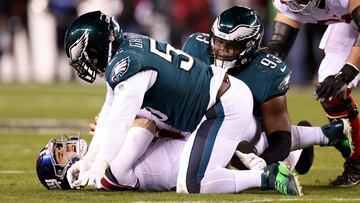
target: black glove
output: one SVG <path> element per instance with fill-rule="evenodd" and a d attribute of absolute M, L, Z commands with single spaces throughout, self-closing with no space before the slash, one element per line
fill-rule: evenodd
<path fill-rule="evenodd" d="M 341 97 L 345 97 L 346 95 L 347 85 L 356 77 L 359 72 L 354 66 L 347 63 L 346 63 L 340 71 L 335 75 L 331 75 L 327 77 L 324 81 L 317 85 L 315 92 L 315 98 L 316 100 L 321 99 L 327 99 L 331 100 L 332 98 Z"/>

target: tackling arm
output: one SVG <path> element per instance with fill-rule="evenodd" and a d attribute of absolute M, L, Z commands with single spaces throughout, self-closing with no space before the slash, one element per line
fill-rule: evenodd
<path fill-rule="evenodd" d="M 135 149 L 146 149 L 151 140 L 148 136 L 142 137 L 138 137 L 135 139 L 128 139 L 127 132 L 139 111 L 142 104 L 145 93 L 153 84 L 156 78 L 156 73 L 153 71 L 143 71 L 145 72 L 140 72 L 115 86 L 114 91 L 114 98 L 106 120 L 102 126 L 97 126 L 103 128 L 102 135 L 102 139 L 100 143 L 98 152 L 94 162 L 89 170 L 84 175 L 81 185 L 82 187 L 90 183 L 94 189 L 101 189 L 101 179 L 105 173 L 105 169 L 111 164 L 115 157 L 127 157 L 129 153 L 124 151 L 124 142 L 129 143 Z M 131 169 L 134 162 L 142 155 L 143 151 L 141 150 L 133 150 L 139 153 L 135 153 L 130 157 L 134 159 L 127 159 L 127 162 L 122 165 L 125 169 Z"/>
<path fill-rule="evenodd" d="M 291 149 L 291 124 L 289 115 L 287 109 L 286 99 L 285 95 L 276 97 L 262 104 L 261 108 L 264 124 L 265 132 L 267 136 L 269 146 L 267 148 L 260 157 L 264 159 L 268 165 L 275 162 L 284 160 L 289 154 Z"/>

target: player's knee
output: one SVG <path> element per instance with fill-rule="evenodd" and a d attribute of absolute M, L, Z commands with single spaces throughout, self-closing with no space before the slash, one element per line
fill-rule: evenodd
<path fill-rule="evenodd" d="M 330 101 L 328 99 L 320 103 L 327 114 L 327 116 L 330 120 L 334 119 L 345 118 L 349 118 L 350 120 L 356 118 L 358 114 L 357 106 L 355 101 L 350 95 L 345 98 L 346 99 L 335 98 Z"/>
<path fill-rule="evenodd" d="M 194 178 L 187 177 L 184 179 L 182 179 L 178 177 L 176 189 L 177 194 L 178 193 L 199 193 L 200 191 L 200 183 L 195 176 Z"/>
<path fill-rule="evenodd" d="M 176 193 L 188 193 L 187 189 L 186 188 L 186 184 L 179 184 L 178 182 L 176 189 Z"/>
<path fill-rule="evenodd" d="M 151 133 L 156 134 L 156 123 L 152 120 L 144 118 L 137 118 L 133 121 L 132 126 L 133 127 L 139 127 L 144 128 L 150 131 Z"/>

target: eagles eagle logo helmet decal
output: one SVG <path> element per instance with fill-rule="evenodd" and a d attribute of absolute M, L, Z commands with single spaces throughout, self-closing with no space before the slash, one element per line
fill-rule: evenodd
<path fill-rule="evenodd" d="M 112 82 L 117 82 L 121 76 L 123 76 L 127 71 L 129 67 L 130 61 L 129 57 L 126 57 L 115 64 L 112 74 L 111 78 Z"/>
<path fill-rule="evenodd" d="M 88 44 L 89 37 L 89 33 L 87 30 L 83 35 L 70 46 L 69 50 L 70 56 L 70 60 L 72 61 L 76 61 L 80 59 L 85 51 Z"/>

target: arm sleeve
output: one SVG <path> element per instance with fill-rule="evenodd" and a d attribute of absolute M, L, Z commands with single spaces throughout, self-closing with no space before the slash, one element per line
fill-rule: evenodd
<path fill-rule="evenodd" d="M 100 143 L 97 159 L 104 160 L 109 164 L 113 160 L 120 150 L 123 143 L 134 119 L 141 107 L 145 93 L 154 83 L 156 79 L 157 74 L 154 70 L 149 70 L 138 73 L 124 81 L 116 85 L 114 89 L 114 98 L 105 121 L 101 124 L 103 128 L 100 132 L 102 139 Z"/>
<path fill-rule="evenodd" d="M 104 103 L 99 114 L 99 116 L 97 122 L 97 127 L 96 127 L 94 135 L 92 139 L 88 150 L 86 155 L 90 160 L 94 160 L 98 151 L 99 146 L 101 141 L 100 136 L 101 132 L 103 129 L 103 124 L 105 121 L 108 114 L 110 108 L 112 104 L 113 98 L 113 92 L 110 86 L 107 85 L 107 89 L 106 98 Z"/>
<path fill-rule="evenodd" d="M 269 146 L 266 149 L 260 156 L 260 157 L 264 159 L 267 164 L 267 165 L 278 162 L 278 161 L 282 161 L 289 155 L 291 148 L 291 133 L 286 131 L 277 131 L 267 136 Z"/>
<path fill-rule="evenodd" d="M 296 29 L 284 23 L 275 21 L 273 27 L 273 31 L 271 39 L 269 42 L 267 46 L 269 50 L 269 52 L 276 56 L 278 56 L 284 60 L 287 56 L 291 48 L 295 41 L 298 31 L 298 29 Z"/>

